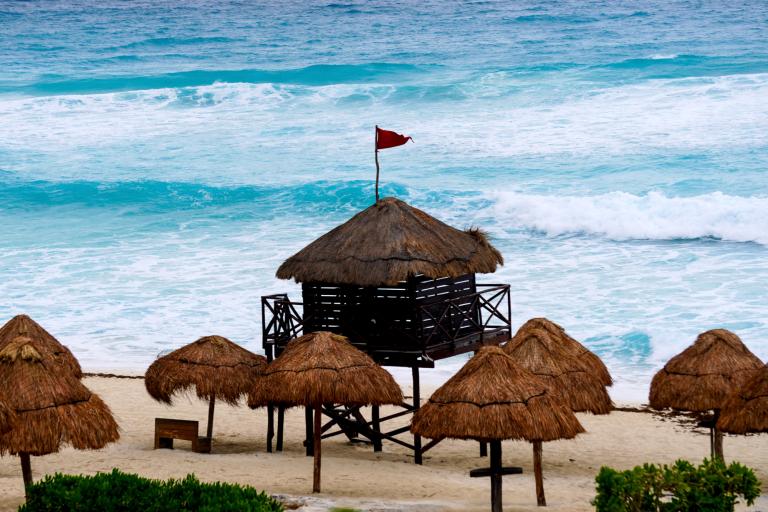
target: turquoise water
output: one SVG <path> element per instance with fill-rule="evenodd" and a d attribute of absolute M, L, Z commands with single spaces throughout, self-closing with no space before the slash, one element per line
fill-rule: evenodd
<path fill-rule="evenodd" d="M 704 330 L 719 326 L 733 329 L 762 359 L 768 359 L 768 68 L 768 4 L 731 2 L 424 2 L 400 4 L 385 2 L 170 2 L 0 2 L 0 320 L 27 311 L 73 349 L 87 369 L 143 370 L 159 352 L 214 332 L 256 349 L 260 348 L 260 295 L 286 290 L 298 298 L 297 286 L 273 278 L 280 261 L 373 201 L 373 125 L 411 134 L 416 143 L 381 153 L 383 189 L 458 227 L 483 226 L 504 254 L 506 265 L 484 281 L 511 283 L 515 327 L 531 316 L 548 315 L 606 359 L 617 379 L 616 398 L 644 398 L 652 372 Z M 439 381 L 463 363 L 462 359 L 445 361 L 429 375 Z"/>

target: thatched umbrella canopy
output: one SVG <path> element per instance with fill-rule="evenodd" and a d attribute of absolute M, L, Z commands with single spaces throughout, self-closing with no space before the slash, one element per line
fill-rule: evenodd
<path fill-rule="evenodd" d="M 561 439 L 570 439 L 585 431 L 573 412 L 558 394 L 553 393 L 545 382 L 524 368 L 499 347 L 484 347 L 465 364 L 463 368 L 434 393 L 426 404 L 417 411 L 412 420 L 411 429 L 413 433 L 434 439 L 451 438 L 491 441 L 491 466 L 500 465 L 501 449 L 500 440 L 510 439 L 531 441 L 534 445 L 534 467 L 536 475 L 537 497 L 539 505 L 545 505 L 541 459 L 541 442 Z M 500 510 L 500 478 L 492 479 L 493 495 L 498 496 L 493 505 Z"/>
<path fill-rule="evenodd" d="M 606 366 L 601 359 L 582 344 L 567 334 L 564 328 L 546 318 L 540 317 L 530 319 L 524 324 L 520 328 L 513 339 L 513 341 L 519 336 L 523 336 L 529 331 L 533 329 L 542 329 L 548 332 L 562 347 L 565 351 L 581 360 L 584 364 L 592 373 L 598 377 L 605 386 L 611 386 L 613 382 L 612 378 Z"/>
<path fill-rule="evenodd" d="M 715 417 L 711 432 L 711 446 L 712 456 L 722 457 L 722 435 L 716 428 L 717 418 L 727 398 L 743 386 L 764 364 L 742 342 L 736 334 L 724 329 L 716 329 L 701 333 L 693 344 L 671 359 L 667 363 L 654 377 L 651 384 L 649 399 L 650 406 L 656 409 L 670 408 L 679 410 L 699 412 L 715 410 Z"/>
<path fill-rule="evenodd" d="M 7 403 L 7 400 L 3 395 L 0 399 L 0 434 L 8 432 L 13 426 L 17 419 L 15 412 Z"/>
<path fill-rule="evenodd" d="M 322 331 L 304 335 L 289 342 L 281 355 L 271 362 L 256 381 L 249 395 L 248 402 L 250 407 L 263 406 L 269 402 L 314 407 L 314 467 L 313 492 L 320 492 L 321 442 L 321 409 L 324 404 L 373 405 L 400 404 L 403 400 L 402 392 L 390 374 L 374 362 L 368 355 L 355 348 L 344 336 Z"/>
<path fill-rule="evenodd" d="M 298 282 L 320 282 L 366 286 L 394 285 L 412 276 L 422 274 L 430 278 L 455 277 L 470 273 L 492 273 L 503 261 L 501 254 L 488 241 L 485 235 L 478 230 L 461 231 L 442 222 L 396 198 L 388 197 L 381 200 L 314 241 L 284 262 L 277 271 L 277 278 L 294 279 Z"/>
<path fill-rule="evenodd" d="M 607 414 L 612 410 L 613 405 L 605 386 L 595 374 L 587 367 L 585 362 L 563 348 L 559 341 L 553 338 L 548 331 L 536 327 L 520 331 L 502 349 L 517 362 L 549 385 L 551 391 L 560 395 L 574 412 L 591 412 L 595 414 Z"/>
<path fill-rule="evenodd" d="M 0 328 L 0 350 L 7 345 L 13 340 L 20 336 L 27 337 L 35 340 L 37 345 L 43 349 L 44 357 L 51 356 L 53 360 L 64 366 L 78 378 L 82 378 L 82 372 L 79 363 L 67 347 L 64 346 L 41 326 L 27 315 L 23 314 L 14 317 Z"/>
<path fill-rule="evenodd" d="M 722 409 L 717 425 L 719 430 L 734 434 L 761 433 L 768 432 L 768 365 L 765 365 L 741 388 L 727 399 Z"/>
<path fill-rule="evenodd" d="M 99 449 L 119 438 L 118 426 L 106 404 L 96 395 L 90 392 L 74 374 L 57 362 L 44 342 L 28 337 L 20 336 L 5 344 L 0 351 L 0 389 L 14 390 L 6 396 L 8 405 L 15 413 L 18 419 L 11 430 L 0 437 L 0 456 L 7 453 L 20 455 L 24 480 L 26 487 L 32 482 L 30 455 L 40 456 L 58 451 L 63 444 L 69 444 L 77 449 Z"/>
<path fill-rule="evenodd" d="M 249 351 L 223 337 L 214 335 L 201 338 L 158 359 L 150 365 L 145 375 L 145 385 L 148 392 L 154 399 L 171 405 L 173 394 L 183 393 L 193 388 L 199 398 L 209 401 L 209 412 L 207 430 L 207 437 L 212 438 L 213 419 L 216 398 L 232 405 L 236 405 L 241 397 L 248 392 L 256 378 L 267 365 L 266 358 Z"/>

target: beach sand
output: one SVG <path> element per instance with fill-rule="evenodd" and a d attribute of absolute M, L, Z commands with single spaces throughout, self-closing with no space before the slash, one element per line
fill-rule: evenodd
<path fill-rule="evenodd" d="M 112 409 L 122 429 L 121 441 L 100 451 L 76 451 L 68 447 L 58 454 L 32 458 L 34 479 L 56 472 L 90 474 L 115 468 L 155 478 L 182 477 L 191 472 L 206 481 L 227 481 L 251 485 L 302 507 L 304 511 L 327 510 L 333 506 L 347 506 L 372 511 L 425 510 L 488 511 L 491 486 L 488 478 L 468 478 L 469 469 L 486 466 L 489 460 L 478 457 L 478 444 L 470 441 L 444 441 L 426 454 L 423 466 L 414 465 L 412 456 L 403 448 L 385 441 L 383 451 L 375 454 L 368 445 L 349 443 L 343 435 L 323 441 L 323 493 L 312 497 L 312 459 L 304 455 L 303 441 L 304 410 L 295 408 L 286 413 L 285 447 L 282 453 L 266 453 L 266 411 L 217 404 L 212 455 L 191 453 L 188 442 L 176 441 L 176 450 L 153 450 L 154 417 L 167 417 L 199 420 L 201 433 L 205 427 L 207 404 L 194 398 L 181 397 L 172 408 L 155 402 L 145 393 L 143 380 L 93 377 L 83 379 L 88 387 L 102 396 Z M 700 428 L 697 433 L 673 420 L 646 413 L 617 411 L 607 416 L 578 415 L 587 432 L 574 440 L 544 443 L 544 477 L 549 510 L 568 511 L 594 510 L 589 501 L 594 497 L 594 477 L 602 464 L 624 469 L 646 462 L 670 463 L 679 457 L 698 462 L 709 452 L 709 439 Z M 536 507 L 531 445 L 524 442 L 504 442 L 503 464 L 523 466 L 524 474 L 504 477 L 504 509 L 512 511 L 543 510 Z M 768 436 L 727 437 L 724 443 L 726 460 L 737 460 L 755 469 L 765 488 L 768 484 Z M 24 500 L 19 458 L 7 456 L 0 458 L 0 510 L 13 510 Z M 768 501 L 762 500 L 748 510 L 768 510 Z"/>

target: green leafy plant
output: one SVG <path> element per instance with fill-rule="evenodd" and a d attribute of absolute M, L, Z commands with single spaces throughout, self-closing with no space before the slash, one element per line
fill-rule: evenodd
<path fill-rule="evenodd" d="M 91 476 L 57 474 L 47 477 L 29 487 L 27 503 L 19 507 L 19 512 L 89 512 L 93 511 L 114 512 L 175 512 L 230 512 L 238 511 L 253 512 L 283 512 L 283 505 L 264 493 L 250 487 L 224 483 L 202 483 L 192 474 L 183 479 L 162 481 L 144 478 L 137 475 L 123 473 L 115 469 L 110 473 L 101 473 Z"/>
<path fill-rule="evenodd" d="M 592 503 L 598 512 L 691 512 L 695 511 L 732 512 L 740 496 L 750 506 L 760 494 L 760 483 L 751 469 L 737 462 L 726 465 L 720 459 L 710 460 L 705 459 L 697 468 L 687 461 L 679 460 L 671 466 L 647 464 L 625 471 L 619 471 L 603 466 L 596 478 L 597 494 Z"/>

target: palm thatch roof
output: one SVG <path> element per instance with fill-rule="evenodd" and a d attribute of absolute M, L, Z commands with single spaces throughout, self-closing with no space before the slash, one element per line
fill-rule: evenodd
<path fill-rule="evenodd" d="M 741 342 L 737 335 L 725 329 L 715 329 L 700 334 L 694 344 L 669 360 L 662 370 L 657 373 L 652 380 L 649 399 L 651 407 L 658 409 L 669 408 L 681 410 L 702 412 L 710 410 L 721 409 L 728 397 L 746 383 L 764 364 Z"/>
<path fill-rule="evenodd" d="M 588 368 L 583 360 L 566 351 L 559 340 L 554 339 L 547 330 L 530 327 L 523 332 L 518 332 L 515 337 L 504 346 L 503 350 L 522 366 L 543 380 L 549 387 L 551 391 L 560 395 L 573 411 L 578 412 L 588 411 L 597 414 L 607 414 L 612 410 L 613 405 L 604 385 L 596 375 Z"/>
<path fill-rule="evenodd" d="M 148 392 L 155 400 L 170 404 L 175 393 L 182 393 L 194 387 L 198 398 L 209 400 L 214 397 L 235 406 L 243 394 L 248 392 L 256 378 L 267 365 L 266 358 L 251 352 L 223 337 L 214 335 L 203 337 L 154 361 L 147 370 L 145 376 L 145 385 Z"/>
<path fill-rule="evenodd" d="M 545 382 L 521 366 L 499 347 L 484 347 L 458 372 L 434 393 L 429 400 L 412 418 L 411 432 L 434 439 L 446 438 L 473 439 L 484 441 L 511 439 L 522 439 L 532 441 L 547 441 L 572 438 L 585 431 L 571 409 L 563 401 L 559 395 L 553 393 Z"/>
<path fill-rule="evenodd" d="M 470 273 L 492 273 L 503 261 L 502 255 L 489 242 L 480 230 L 461 231 L 442 222 L 396 198 L 388 197 L 381 200 L 319 238 L 285 261 L 279 268 L 276 275 L 283 280 L 293 278 L 298 282 L 318 282 L 364 286 L 394 285 L 412 276 L 422 274 L 430 278 L 455 277 Z"/>
<path fill-rule="evenodd" d="M 270 363 L 255 383 L 249 394 L 248 403 L 251 407 L 263 406 L 270 402 L 286 404 L 314 406 L 328 403 L 352 405 L 372 405 L 399 404 L 403 402 L 402 392 L 390 374 L 378 365 L 366 354 L 356 348 L 343 336 L 323 331 L 319 331 L 302 336 L 289 342 L 280 356 Z"/>
<path fill-rule="evenodd" d="M 15 412 L 7 403 L 5 398 L 3 396 L 0 400 L 0 434 L 8 432 L 13 426 L 17 419 Z"/>
<path fill-rule="evenodd" d="M 721 411 L 717 426 L 721 431 L 737 434 L 768 432 L 768 365 L 765 365 L 741 388 L 727 400 Z"/>
<path fill-rule="evenodd" d="M 99 449 L 119 438 L 118 426 L 106 404 L 96 395 L 90 392 L 75 375 L 59 364 L 52 362 L 45 341 L 21 336 L 5 344 L 0 350 L 0 389 L 14 390 L 7 394 L 7 403 L 19 418 L 9 432 L 0 436 L 0 455 L 23 453 L 42 455 L 59 451 L 60 445 L 69 444 L 78 449 Z"/>
<path fill-rule="evenodd" d="M 613 382 L 612 378 L 606 366 L 601 359 L 582 344 L 567 334 L 564 328 L 552 321 L 546 318 L 541 317 L 530 319 L 519 328 L 513 340 L 519 336 L 524 336 L 529 330 L 536 329 L 542 329 L 548 332 L 554 339 L 558 341 L 564 350 L 570 354 L 580 359 L 593 374 L 596 375 L 605 386 L 611 386 Z"/>
<path fill-rule="evenodd" d="M 42 352 L 43 357 L 50 357 L 54 358 L 50 362 L 57 362 L 67 368 L 78 378 L 82 378 L 82 371 L 78 361 L 73 355 L 68 348 L 64 346 L 41 326 L 27 315 L 22 314 L 14 317 L 0 328 L 0 351 L 12 341 L 20 336 L 29 338 L 35 340 L 38 346 L 44 349 Z"/>

